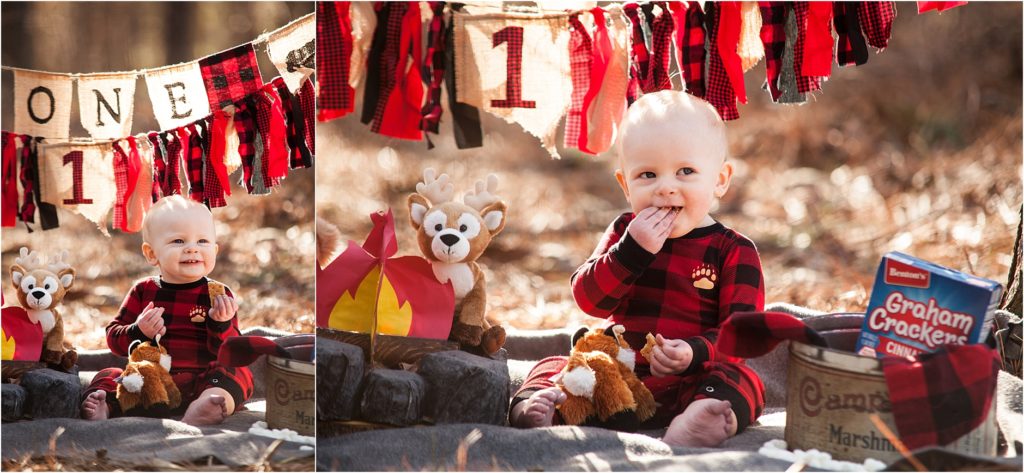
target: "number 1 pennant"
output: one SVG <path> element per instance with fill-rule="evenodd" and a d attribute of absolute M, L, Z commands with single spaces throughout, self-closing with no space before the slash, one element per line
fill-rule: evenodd
<path fill-rule="evenodd" d="M 41 201 L 76 212 L 98 225 L 106 233 L 106 218 L 115 201 L 115 183 L 113 167 L 112 149 L 110 144 L 68 144 L 40 145 L 39 162 Z"/>

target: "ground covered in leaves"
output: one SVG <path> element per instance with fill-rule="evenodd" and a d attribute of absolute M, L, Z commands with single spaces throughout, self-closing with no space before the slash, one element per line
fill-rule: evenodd
<path fill-rule="evenodd" d="M 768 302 L 783 301 L 832 312 L 864 311 L 881 255 L 893 249 L 1006 284 L 1021 201 L 1021 4 L 971 4 L 945 13 L 917 15 L 912 4 L 900 5 L 889 48 L 859 67 L 835 69 L 823 91 L 801 106 L 774 105 L 760 88 L 764 75 L 763 62 L 745 75 L 749 104 L 740 106 L 741 119 L 728 123 L 731 152 L 737 168 L 732 187 L 713 216 L 754 240 L 762 255 Z M 553 328 L 590 322 L 572 300 L 568 277 L 590 255 L 606 225 L 628 207 L 612 176 L 617 158 L 613 151 L 595 158 L 562 149 L 562 161 L 550 160 L 535 138 L 495 117 L 483 116 L 484 148 L 457 150 L 447 113 L 432 151 L 422 142 L 405 142 L 373 134 L 353 115 L 318 126 L 317 213 L 339 226 L 345 238 L 361 243 L 371 226 L 368 214 L 391 206 L 395 213 L 400 254 L 418 254 L 405 200 L 427 166 L 451 174 L 459 193 L 492 171 L 500 176 L 499 194 L 509 205 L 508 224 L 480 260 L 487 268 L 489 317 L 509 326 L 525 329 Z"/>

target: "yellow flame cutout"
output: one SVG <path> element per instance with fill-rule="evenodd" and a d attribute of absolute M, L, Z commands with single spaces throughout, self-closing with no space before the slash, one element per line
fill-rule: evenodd
<path fill-rule="evenodd" d="M 16 343 L 13 337 L 8 337 L 3 331 L 0 327 L 0 347 L 2 347 L 2 356 L 0 356 L 0 359 L 5 360 L 13 360 L 16 349 Z"/>
<path fill-rule="evenodd" d="M 377 280 L 380 276 L 380 267 L 374 267 L 365 277 L 353 294 L 349 291 L 344 292 L 332 309 L 328 324 L 329 328 L 365 333 L 371 333 Z M 378 334 L 406 336 L 410 331 L 412 319 L 412 308 L 408 301 L 404 304 L 399 303 L 396 291 L 386 276 L 382 280 L 379 305 L 377 306 L 378 316 Z"/>

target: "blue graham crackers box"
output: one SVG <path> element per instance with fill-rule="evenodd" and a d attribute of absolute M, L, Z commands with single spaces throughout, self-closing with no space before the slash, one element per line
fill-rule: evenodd
<path fill-rule="evenodd" d="M 972 344 L 984 342 L 991 327 L 993 314 L 1001 298 L 1003 287 L 999 283 L 934 264 L 899 252 L 891 252 L 884 255 L 878 270 L 856 349 L 859 355 L 881 357 L 888 355 L 907 357 L 936 350 L 938 346 L 946 344 Z"/>

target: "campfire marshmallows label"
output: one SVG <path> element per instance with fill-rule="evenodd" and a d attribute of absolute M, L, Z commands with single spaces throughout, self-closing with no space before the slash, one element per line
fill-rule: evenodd
<path fill-rule="evenodd" d="M 939 345 L 981 343 L 987 335 L 993 312 L 1000 299 L 1002 288 L 1001 284 L 937 265 L 897 252 L 891 252 L 884 256 L 877 275 L 856 351 L 861 355 L 874 356 L 894 355 L 907 357 L 935 350 Z"/>

